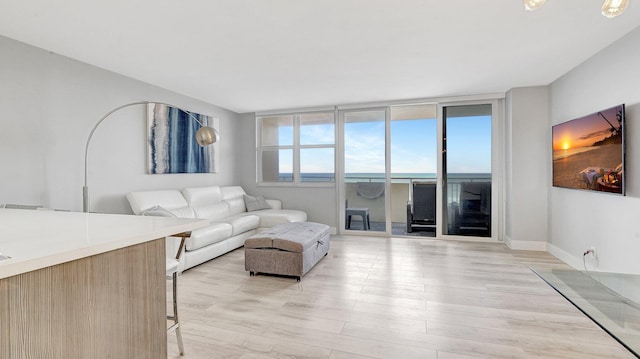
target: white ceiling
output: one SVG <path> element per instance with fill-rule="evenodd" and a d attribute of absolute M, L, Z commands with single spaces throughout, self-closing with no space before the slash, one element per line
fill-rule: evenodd
<path fill-rule="evenodd" d="M 600 15 L 601 0 L 550 0 L 536 12 L 524 11 L 522 0 L 108 0 L 0 0 L 0 34 L 14 39 L 241 113 L 266 110 L 406 99 L 503 92 L 515 87 L 548 84 L 636 27 L 640 25 L 640 0 L 632 0 L 626 13 L 612 20 Z"/>

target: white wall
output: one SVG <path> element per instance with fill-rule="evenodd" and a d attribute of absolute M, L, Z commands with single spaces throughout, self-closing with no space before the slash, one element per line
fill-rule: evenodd
<path fill-rule="evenodd" d="M 336 191 L 334 187 L 329 188 L 307 187 L 294 187 L 256 186 L 256 130 L 255 115 L 251 113 L 242 115 L 236 132 L 238 136 L 235 149 L 237 156 L 244 160 L 238 162 L 238 167 L 236 173 L 239 184 L 251 195 L 262 195 L 268 198 L 273 198 L 282 200 L 284 208 L 304 210 L 309 215 L 307 220 L 326 224 L 333 227 L 337 227 L 337 216 Z"/>
<path fill-rule="evenodd" d="M 549 108 L 548 86 L 543 87 L 521 88 L 511 89 L 506 95 L 505 140 L 505 242 L 511 249 L 547 250 L 547 191 L 548 185 L 547 164 L 550 158 L 550 132 L 548 124 Z"/>
<path fill-rule="evenodd" d="M 104 122 L 95 133 L 90 150 L 89 181 L 93 211 L 116 213 L 130 213 L 124 194 L 130 190 L 172 188 L 203 185 L 226 185 L 235 183 L 234 163 L 238 161 L 233 150 L 237 115 L 230 111 L 138 81 L 5 38 L 0 36 L 0 203 L 40 204 L 48 207 L 77 211 L 82 210 L 82 195 L 85 141 L 94 124 L 109 111 L 121 105 L 134 101 L 151 100 L 166 102 L 188 110 L 220 118 L 220 142 L 221 160 L 219 174 L 205 174 L 145 175 L 145 106 L 128 108 L 118 112 Z"/>
<path fill-rule="evenodd" d="M 599 263 L 588 263 L 604 271 L 640 274 L 640 226 L 637 225 L 640 213 L 640 122 L 640 27 L 630 33 L 551 84 L 550 91 L 550 114 L 551 124 L 560 123 L 622 103 L 626 103 L 626 197 L 608 194 L 550 187 L 549 196 L 549 251 L 575 267 L 582 268 L 582 253 L 592 246 L 596 247 Z M 551 160 L 548 164 L 548 182 L 551 187 Z"/>

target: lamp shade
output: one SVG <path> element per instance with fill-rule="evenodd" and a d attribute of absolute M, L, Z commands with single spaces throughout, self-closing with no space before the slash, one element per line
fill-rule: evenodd
<path fill-rule="evenodd" d="M 211 127 L 203 126 L 198 129 L 195 136 L 197 143 L 201 146 L 206 146 L 210 145 L 214 143 L 219 139 L 219 135 L 215 129 Z"/>
<path fill-rule="evenodd" d="M 602 7 L 602 13 L 605 17 L 612 18 L 622 14 L 628 6 L 630 0 L 605 0 Z"/>

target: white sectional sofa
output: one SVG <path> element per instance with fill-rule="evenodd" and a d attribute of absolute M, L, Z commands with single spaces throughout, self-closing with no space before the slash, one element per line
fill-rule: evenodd
<path fill-rule="evenodd" d="M 193 231 L 190 238 L 186 239 L 184 251 L 180 259 L 179 271 L 185 270 L 205 262 L 242 246 L 246 238 L 262 230 L 285 222 L 304 222 L 308 219 L 304 211 L 282 209 L 282 203 L 278 200 L 266 200 L 261 197 L 247 196 L 242 187 L 238 186 L 210 186 L 185 188 L 181 190 L 160 190 L 131 192 L 126 196 L 135 215 L 151 215 L 206 219 L 210 220 L 210 226 Z M 177 251 L 177 246 L 172 250 Z"/>

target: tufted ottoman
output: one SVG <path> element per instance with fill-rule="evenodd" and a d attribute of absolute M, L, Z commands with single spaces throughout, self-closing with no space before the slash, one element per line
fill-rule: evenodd
<path fill-rule="evenodd" d="M 305 274 L 321 259 L 326 255 L 329 249 L 330 237 L 330 230 L 328 225 L 311 222 L 291 222 L 278 225 L 245 239 L 245 270 L 250 272 L 251 277 L 258 272 L 298 277 L 297 281 Z"/>

